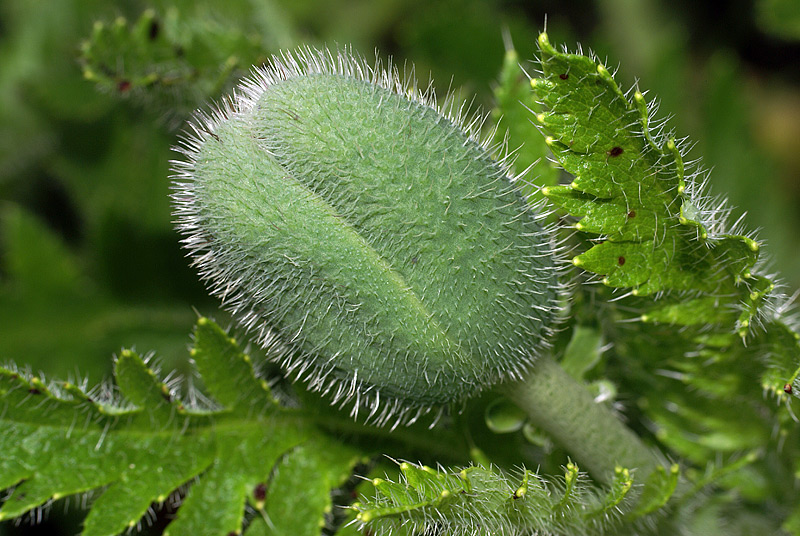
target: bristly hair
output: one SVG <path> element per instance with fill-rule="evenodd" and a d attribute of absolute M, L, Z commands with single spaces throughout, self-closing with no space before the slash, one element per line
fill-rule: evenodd
<path fill-rule="evenodd" d="M 210 290 L 267 352 L 271 359 L 277 362 L 295 379 L 306 382 L 309 389 L 320 392 L 341 407 L 349 406 L 352 417 L 366 412 L 368 423 L 397 425 L 415 423 L 422 415 L 433 414 L 433 425 L 446 409 L 443 405 L 412 402 L 396 396 L 388 396 L 377 387 L 364 381 L 357 370 L 347 379 L 334 376 L 333 357 L 327 361 L 310 359 L 308 354 L 293 347 L 288 334 L 278 334 L 253 303 L 236 288 L 242 283 L 242 273 L 221 265 L 212 239 L 203 227 L 205 217 L 196 204 L 198 188 L 195 173 L 200 151 L 209 140 L 218 139 L 216 132 L 227 121 L 250 113 L 264 94 L 280 82 L 313 75 L 333 75 L 370 83 L 433 111 L 447 122 L 451 130 L 459 132 L 466 137 L 464 144 L 474 143 L 490 155 L 494 155 L 499 177 L 507 181 L 507 189 L 521 195 L 517 179 L 511 170 L 513 156 L 509 155 L 504 144 L 492 144 L 493 135 L 482 136 L 481 131 L 488 116 L 471 111 L 469 105 L 458 101 L 450 94 L 439 104 L 430 84 L 425 90 L 417 89 L 412 67 L 404 77 L 390 61 L 384 69 L 377 58 L 374 67 L 347 47 L 336 52 L 305 47 L 295 52 L 273 56 L 269 64 L 256 68 L 250 76 L 242 81 L 230 96 L 208 110 L 196 112 L 176 149 L 184 158 L 172 161 L 174 213 L 177 227 L 184 237 L 181 241 Z M 529 316 L 541 315 L 539 336 L 531 339 L 524 356 L 521 351 L 512 351 L 513 355 L 502 357 L 505 368 L 473 389 L 472 395 L 490 384 L 512 379 L 521 379 L 530 369 L 538 354 L 549 347 L 549 341 L 560 319 L 557 313 L 569 293 L 563 273 L 571 267 L 560 253 L 562 245 L 556 243 L 554 230 L 541 203 L 526 209 L 539 229 L 537 239 L 543 244 L 530 251 L 529 259 L 547 256 L 552 265 L 549 274 L 537 274 L 527 266 L 517 266 L 518 280 L 549 287 L 541 303 L 530 309 Z M 514 326 L 505 327 L 518 333 L 527 329 Z M 506 348 L 497 348 L 492 351 L 499 356 Z"/>

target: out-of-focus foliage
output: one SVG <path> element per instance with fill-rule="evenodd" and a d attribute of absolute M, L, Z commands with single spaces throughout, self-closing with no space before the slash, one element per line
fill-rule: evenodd
<path fill-rule="evenodd" d="M 757 3 L 757 20 L 760 26 L 766 31 L 784 39 L 800 40 L 800 4 L 792 0 L 760 0 Z"/>
<path fill-rule="evenodd" d="M 270 54 L 294 43 L 286 17 L 277 6 L 269 1 L 251 5 L 247 2 L 227 4 L 225 8 L 191 2 L 168 4 L 147 10 L 134 22 L 118 16 L 113 22 L 96 21 L 91 34 L 80 46 L 84 77 L 103 90 L 133 100 L 139 107 L 177 121 L 183 120 L 212 96 L 229 92 L 234 81 L 248 72 L 251 67 L 265 62 Z"/>

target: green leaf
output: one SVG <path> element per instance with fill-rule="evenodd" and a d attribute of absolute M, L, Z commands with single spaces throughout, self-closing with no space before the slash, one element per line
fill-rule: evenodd
<path fill-rule="evenodd" d="M 598 242 L 586 252 L 576 257 L 574 263 L 584 269 L 602 276 L 604 284 L 619 288 L 631 288 L 634 294 L 641 296 L 672 291 L 701 292 L 714 296 L 726 306 L 737 306 L 759 287 L 761 279 L 750 274 L 758 259 L 759 244 L 752 239 L 727 229 L 725 206 L 713 206 L 703 198 L 702 173 L 684 162 L 681 150 L 672 134 L 654 130 L 651 124 L 651 113 L 641 92 L 623 93 L 605 66 L 590 57 L 557 52 L 550 44 L 545 33 L 538 39 L 543 77 L 531 83 L 545 110 L 534 117 L 551 135 L 547 141 L 558 161 L 575 178 L 570 185 L 544 188 L 543 194 L 580 219 L 575 226 L 579 230 L 599 236 Z M 755 314 L 749 311 L 739 319 L 738 327 L 746 333 L 749 319 Z"/>
<path fill-rule="evenodd" d="M 675 492 L 678 483 L 680 471 L 677 463 L 670 466 L 669 471 L 663 466 L 657 467 L 656 471 L 652 472 L 645 483 L 644 488 L 633 511 L 630 512 L 629 516 L 634 519 L 651 513 L 663 507 L 669 500 Z"/>
<path fill-rule="evenodd" d="M 85 520 L 84 536 L 116 535 L 136 525 L 152 504 L 161 504 L 178 488 L 191 482 L 186 498 L 165 533 L 173 535 L 239 533 L 243 526 L 246 503 L 263 512 L 276 514 L 294 504 L 293 516 L 278 522 L 291 524 L 293 534 L 318 535 L 331 508 L 330 492 L 348 479 L 361 456 L 357 451 L 326 436 L 297 410 L 284 409 L 273 399 L 263 381 L 255 377 L 250 360 L 216 324 L 207 319 L 199 319 L 192 354 L 215 404 L 206 407 L 181 401 L 176 390 L 134 352 L 125 349 L 114 365 L 119 397 L 108 397 L 105 390 L 88 392 L 70 383 L 50 383 L 7 368 L 0 370 L 0 446 L 5 454 L 0 462 L 0 488 L 14 488 L 0 511 L 0 519 L 15 518 L 52 499 L 103 489 Z"/>
<path fill-rule="evenodd" d="M 86 289 L 81 280 L 81 275 L 77 260 L 59 239 L 40 220 L 20 207 L 10 203 L 3 203 L 0 212 L 0 240 L 3 246 L 5 276 L 14 281 L 17 288 L 14 292 L 24 294 L 27 300 L 38 301 L 46 301 L 51 304 L 55 301 L 73 297 Z"/>
<path fill-rule="evenodd" d="M 777 322 L 766 325 L 766 332 L 755 341 L 763 350 L 768 361 L 768 366 L 761 376 L 761 385 L 764 390 L 782 398 L 786 395 L 800 396 L 800 364 L 798 364 L 798 356 L 800 356 L 800 336 L 784 324 Z"/>
<path fill-rule="evenodd" d="M 322 528 L 326 526 L 327 519 L 332 513 L 331 489 L 341 487 L 349 476 L 356 461 L 351 450 L 343 448 L 332 442 L 312 441 L 288 453 L 275 468 L 276 473 L 269 486 L 265 509 L 266 519 L 271 520 L 272 534 L 318 534 Z M 298 501 L 298 489 L 302 492 Z"/>
<path fill-rule="evenodd" d="M 248 71 L 251 65 L 265 63 L 269 51 L 277 51 L 279 46 L 289 46 L 293 40 L 288 22 L 278 6 L 268 1 L 255 6 L 248 2 L 229 2 L 224 11 L 217 13 L 191 3 L 178 3 L 144 11 L 137 21 L 130 22 L 121 16 L 112 22 L 96 21 L 90 37 L 80 46 L 84 78 L 93 82 L 103 91 L 134 100 L 141 106 L 169 117 L 182 119 L 211 96 L 217 96 Z"/>
<path fill-rule="evenodd" d="M 485 413 L 485 419 L 487 427 L 495 433 L 500 434 L 515 432 L 521 429 L 527 420 L 527 415 L 517 406 L 509 400 L 505 398 L 499 398 L 487 406 Z"/>
<path fill-rule="evenodd" d="M 576 379 L 580 380 L 590 370 L 597 364 L 601 357 L 603 344 L 602 334 L 598 329 L 579 325 L 575 327 L 560 364 L 565 371 Z"/>
<path fill-rule="evenodd" d="M 534 472 L 524 470 L 515 478 L 496 469 L 473 466 L 457 472 L 406 463 L 401 463 L 401 478 L 397 481 L 374 479 L 375 496 L 353 505 L 359 523 L 370 530 L 389 531 L 402 527 L 416 532 L 435 529 L 442 533 L 457 535 L 475 534 L 486 535 L 513 533 L 539 533 L 560 535 L 579 534 L 602 534 L 619 526 L 620 514 L 630 507 L 627 497 L 634 480 L 627 469 L 618 468 L 611 484 L 603 490 L 592 487 L 574 463 L 567 464 L 563 481 L 548 482 Z"/>
<path fill-rule="evenodd" d="M 495 143 L 503 145 L 509 142 L 518 143 L 524 140 L 525 144 L 519 147 L 508 146 L 513 153 L 514 167 L 517 173 L 522 173 L 523 190 L 526 195 L 541 198 L 537 187 L 556 185 L 559 171 L 549 161 L 550 151 L 539 134 L 537 126 L 531 122 L 528 110 L 536 107 L 535 98 L 529 90 L 529 81 L 520 67 L 520 57 L 513 47 L 506 50 L 502 68 L 494 93 L 496 104 L 491 114 L 498 127 L 495 133 Z M 533 173 L 537 174 L 535 178 L 528 177 Z M 523 172 L 532 168 L 531 174 Z"/>
<path fill-rule="evenodd" d="M 765 368 L 760 372 L 763 388 L 783 399 L 797 379 L 800 367 L 793 321 L 785 314 L 786 304 L 771 276 L 760 275 L 760 243 L 741 233 L 739 224 L 729 225 L 726 202 L 711 202 L 705 188 L 706 174 L 695 164 L 683 162 L 683 150 L 673 134 L 653 125 L 653 110 L 638 89 L 623 93 L 606 67 L 593 57 L 559 52 L 551 45 L 546 34 L 539 35 L 541 77 L 530 82 L 544 109 L 535 120 L 552 135 L 546 139 L 560 165 L 575 178 L 570 185 L 545 187 L 542 194 L 578 219 L 575 228 L 590 235 L 592 246 L 572 260 L 575 265 L 602 278 L 602 282 L 610 287 L 630 289 L 632 296 L 655 296 L 654 302 L 636 301 L 635 306 L 643 310 L 641 321 L 697 328 L 704 334 L 737 332 L 741 338 L 739 352 L 749 343 Z M 698 331 L 682 330 L 674 335 L 702 345 Z"/>

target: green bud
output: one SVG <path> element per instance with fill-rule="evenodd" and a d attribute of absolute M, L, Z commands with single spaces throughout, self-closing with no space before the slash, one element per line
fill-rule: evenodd
<path fill-rule="evenodd" d="M 308 49 L 274 61 L 242 84 L 228 103 L 211 115 L 198 115 L 182 150 L 187 158 L 175 164 L 178 226 L 203 280 L 240 322 L 289 372 L 340 402 L 355 399 L 354 411 L 365 407 L 374 421 L 409 421 L 431 408 L 440 408 L 527 370 L 550 333 L 560 293 L 551 237 L 503 167 L 460 119 L 443 113 L 430 98 L 401 85 L 395 71 L 371 67 L 349 54 Z"/>

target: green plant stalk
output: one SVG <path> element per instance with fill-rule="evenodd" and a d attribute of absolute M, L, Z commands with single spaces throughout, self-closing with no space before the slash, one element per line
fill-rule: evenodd
<path fill-rule="evenodd" d="M 638 436 L 625 426 L 607 406 L 597 403 L 585 387 L 568 375 L 559 364 L 549 357 L 541 356 L 524 381 L 504 385 L 505 394 L 525 412 L 533 424 L 545 431 L 577 461 L 578 465 L 600 483 L 607 484 L 611 482 L 616 468 L 620 466 L 636 472 L 638 482 L 643 482 L 662 462 L 658 454 L 643 443 Z"/>

